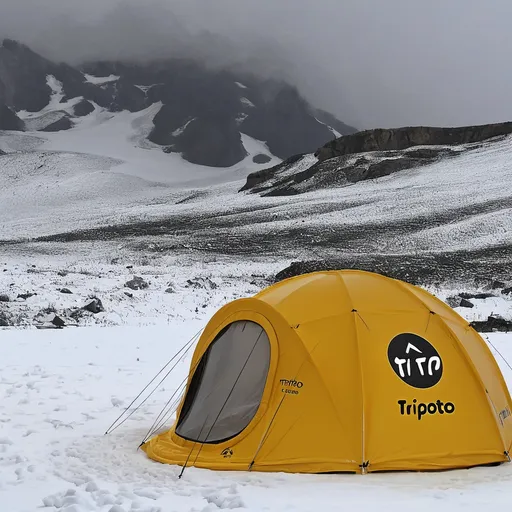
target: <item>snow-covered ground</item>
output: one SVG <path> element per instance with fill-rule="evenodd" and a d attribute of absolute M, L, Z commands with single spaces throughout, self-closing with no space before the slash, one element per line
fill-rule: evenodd
<path fill-rule="evenodd" d="M 332 254 L 428 255 L 436 251 L 485 251 L 492 246 L 512 247 L 512 138 L 484 145 L 459 157 L 368 182 L 289 197 L 266 197 L 237 193 L 249 173 L 279 163 L 264 143 L 241 134 L 248 158 L 231 168 L 215 169 L 190 164 L 175 154 L 166 154 L 146 139 L 160 104 L 156 104 L 141 112 L 107 112 L 96 105 L 93 113 L 73 121 L 73 130 L 51 133 L 0 132 L 0 149 L 9 153 L 0 157 L 0 295 L 6 295 L 10 302 L 0 302 L 0 323 L 3 315 L 18 328 L 0 328 L 0 512 L 58 511 L 63 512 L 211 512 L 221 508 L 276 511 L 387 510 L 480 510 L 485 507 L 508 507 L 511 499 L 512 465 L 432 474 L 399 474 L 358 476 L 227 473 L 190 469 L 178 480 L 179 469 L 150 461 L 137 447 L 172 392 L 188 373 L 189 352 L 166 382 L 127 422 L 106 437 L 102 434 L 164 363 L 200 329 L 220 306 L 233 299 L 254 294 L 294 260 L 311 258 L 317 245 Z M 64 103 L 61 85 L 51 77 L 47 78 L 53 94 L 49 105 L 39 113 L 20 113 L 29 128 L 40 127 L 71 111 L 75 100 Z M 484 319 L 493 313 L 512 320 L 512 296 L 497 292 L 495 297 L 471 300 L 475 308 L 456 308 L 468 321 Z M 512 361 L 512 334 L 489 334 L 488 341 Z M 26 242 L 31 238 L 87 230 L 100 227 L 90 237 Z M 459 283 L 429 288 L 443 300 L 460 292 Z M 104 312 L 83 312 L 83 307 L 95 297 L 101 300 Z M 125 284 L 136 275 L 144 279 L 148 287 L 134 291 Z M 34 328 L 48 326 L 55 314 L 66 323 L 64 330 Z M 260 152 L 272 158 L 268 164 L 253 164 L 252 157 Z M 508 383 L 512 386 L 512 371 L 496 356 Z M 86 77 L 91 83 L 108 83 L 118 77 Z M 315 159 L 310 154 L 297 165 L 306 165 Z M 510 287 L 512 275 L 503 278 Z"/>
<path fill-rule="evenodd" d="M 60 330 L 0 329 L 0 497 L 1 509 L 10 512 L 54 511 L 65 512 L 139 512 L 196 511 L 210 512 L 220 509 L 263 511 L 327 511 L 354 508 L 361 510 L 481 510 L 485 507 L 507 507 L 512 497 L 512 465 L 428 474 L 424 473 L 372 475 L 303 475 L 208 471 L 190 468 L 178 479 L 180 468 L 151 461 L 137 448 L 165 403 L 186 376 L 192 351 L 186 354 L 169 377 L 140 409 L 110 435 L 103 435 L 112 422 L 173 355 L 204 326 L 214 311 L 228 300 L 256 292 L 262 284 L 249 282 L 273 271 L 268 265 L 247 262 L 238 266 L 211 262 L 207 266 L 177 265 L 159 275 L 153 267 L 144 272 L 141 266 L 131 269 L 104 265 L 82 270 L 62 276 L 52 273 L 66 263 L 55 261 L 53 268 L 42 260 L 31 273 L 28 258 L 22 258 L 22 263 L 9 263 L 1 284 L 14 280 L 20 290 L 30 288 L 39 294 L 30 299 L 45 307 L 49 302 L 60 309 L 58 287 L 65 285 L 78 297 L 65 299 L 79 303 L 90 291 L 102 297 L 107 311 L 101 314 L 103 326 L 71 327 Z M 512 372 L 495 352 L 493 346 L 512 362 L 512 334 L 491 334 L 485 335 L 508 383 L 512 387 Z M 150 283 L 150 289 L 135 291 L 122 287 L 134 272 L 141 275 Z M 186 279 L 210 278 L 214 285 L 187 286 Z M 125 297 L 123 290 L 133 292 L 134 298 Z M 167 286 L 173 287 L 173 293 L 164 293 Z"/>

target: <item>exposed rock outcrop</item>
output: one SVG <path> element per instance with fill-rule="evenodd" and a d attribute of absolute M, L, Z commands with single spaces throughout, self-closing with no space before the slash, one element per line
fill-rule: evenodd
<path fill-rule="evenodd" d="M 268 163 L 271 159 L 271 157 L 265 154 L 261 153 L 256 155 L 252 159 L 254 163 L 261 164 Z"/>
<path fill-rule="evenodd" d="M 24 123 L 10 108 L 5 105 L 0 105 L 0 130 L 24 131 Z"/>
<path fill-rule="evenodd" d="M 74 115 L 78 117 L 82 117 L 87 115 L 93 112 L 95 108 L 94 107 L 94 106 L 90 101 L 83 99 L 73 107 Z"/>
<path fill-rule="evenodd" d="M 512 122 L 494 124 L 448 128 L 419 126 L 390 129 L 377 129 L 363 131 L 342 137 L 328 143 L 316 151 L 315 155 L 322 162 L 328 159 L 350 154 L 378 151 L 403 150 L 415 146 L 435 145 L 437 146 L 458 145 L 480 142 L 495 137 L 512 133 Z"/>
<path fill-rule="evenodd" d="M 341 137 L 324 145 L 313 154 L 298 154 L 273 167 L 250 174 L 240 191 L 250 191 L 264 196 L 296 194 L 316 189 L 347 185 L 359 181 L 379 178 L 393 173 L 426 165 L 442 158 L 451 157 L 473 148 L 477 144 L 499 136 L 505 136 L 512 133 L 512 122 L 498 124 L 452 128 L 415 127 L 385 130 L 371 130 Z"/>
<path fill-rule="evenodd" d="M 64 116 L 56 121 L 48 125 L 41 129 L 41 131 L 48 132 L 56 132 L 65 130 L 69 130 L 73 125 L 71 120 L 68 116 Z"/>

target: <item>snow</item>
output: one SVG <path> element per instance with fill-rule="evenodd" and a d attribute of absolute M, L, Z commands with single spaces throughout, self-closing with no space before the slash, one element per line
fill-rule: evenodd
<path fill-rule="evenodd" d="M 0 329 L 0 508 L 9 512 L 49 511 L 56 512 L 143 512 L 184 511 L 211 512 L 221 508 L 293 512 L 356 508 L 364 510 L 480 510 L 485 507 L 507 507 L 511 500 L 512 464 L 489 468 L 423 474 L 341 475 L 302 475 L 207 471 L 188 468 L 181 480 L 176 477 L 182 469 L 149 461 L 137 448 L 166 401 L 187 375 L 191 352 L 183 356 L 174 372 L 146 403 L 123 424 L 106 437 L 104 431 L 173 354 L 203 327 L 216 310 L 228 301 L 258 292 L 270 278 L 303 254 L 276 253 L 273 258 L 225 256 L 194 249 L 194 240 L 173 228 L 163 234 L 169 248 L 160 253 L 157 238 L 142 237 L 60 243 L 33 242 L 2 244 L 5 240 L 17 240 L 94 227 L 201 215 L 208 231 L 208 220 L 224 215 L 235 219 L 229 233 L 254 237 L 283 233 L 300 225 L 323 232 L 342 226 L 390 226 L 466 208 L 469 213 L 452 221 L 415 229 L 408 236 L 368 239 L 368 251 L 395 253 L 482 248 L 511 240 L 512 137 L 479 146 L 460 156 L 370 181 L 288 197 L 264 197 L 238 193 L 248 174 L 280 163 L 265 143 L 240 133 L 248 157 L 230 168 L 215 169 L 188 163 L 178 153 L 167 154 L 146 139 L 162 103 L 156 103 L 141 112 L 110 112 L 100 108 L 77 120 L 72 130 L 55 133 L 0 132 L 0 149 L 10 153 L 0 157 L 0 291 L 12 300 L 1 306 L 17 319 L 18 328 Z M 48 105 L 39 113 L 20 112 L 30 131 L 39 129 L 67 114 L 81 98 L 63 102 L 62 84 L 52 76 L 46 78 L 52 94 Z M 475 308 L 456 308 L 468 321 L 481 320 L 492 314 L 512 319 L 512 296 L 471 299 Z M 512 334 L 485 335 L 510 387 L 512 372 L 495 351 L 494 346 L 512 362 Z M 80 309 L 94 296 L 100 298 L 106 311 L 74 318 L 69 313 Z M 69 325 L 62 330 L 33 328 L 38 319 L 50 321 L 55 312 Z M 306 170 L 318 160 L 306 154 L 277 178 Z M 129 290 L 125 283 L 135 275 L 147 280 L 148 289 Z M 120 78 L 85 76 L 90 83 L 104 85 Z M 461 291 L 444 288 L 431 290 L 443 300 Z M 267 164 L 253 164 L 252 157 L 260 152 L 272 158 Z M 246 98 L 240 99 L 246 106 L 255 106 Z M 351 247 L 334 248 L 338 253 Z"/>
<path fill-rule="evenodd" d="M 240 100 L 240 102 L 249 107 L 254 108 L 255 108 L 255 106 L 249 99 L 245 97 L 241 97 Z"/>
<path fill-rule="evenodd" d="M 293 229 L 299 220 L 303 225 L 320 231 L 337 227 L 392 226 L 399 223 L 419 223 L 418 229 L 403 237 L 375 238 L 367 240 L 369 252 L 399 254 L 426 251 L 467 250 L 481 248 L 512 239 L 512 217 L 510 207 L 510 199 L 512 192 L 512 137 L 508 136 L 502 140 L 484 143 L 467 152 L 414 169 L 407 170 L 373 180 L 363 181 L 337 188 L 329 188 L 307 192 L 297 196 L 282 198 L 265 198 L 266 206 L 272 205 L 273 218 L 269 215 L 267 223 L 243 227 L 256 235 L 270 231 L 277 232 Z M 420 219 L 427 219 L 433 215 L 449 215 L 463 208 L 468 212 L 459 219 L 448 222 L 439 222 L 437 227 L 421 228 Z M 285 171 L 287 175 L 303 170 L 309 158 L 314 163 L 314 155 L 306 155 Z M 478 214 L 478 208 L 489 211 Z M 294 187 L 300 190 L 300 183 Z M 244 200 L 249 201 L 247 194 Z"/>
<path fill-rule="evenodd" d="M 198 118 L 193 118 L 189 120 L 188 120 L 184 125 L 172 132 L 172 134 L 175 138 L 176 137 L 180 135 L 185 131 L 189 124 L 196 120 Z"/>
<path fill-rule="evenodd" d="M 249 114 L 241 112 L 243 113 L 239 113 L 235 121 L 236 121 L 237 125 L 241 125 L 245 120 L 248 116 L 248 115 Z"/>
<path fill-rule="evenodd" d="M 101 85 L 119 80 L 120 76 L 117 76 L 112 74 L 106 77 L 99 77 L 84 73 L 84 76 L 87 82 L 88 82 L 95 85 Z"/>
<path fill-rule="evenodd" d="M 256 293 L 260 286 L 249 283 L 251 273 L 270 274 L 285 262 L 213 261 L 206 264 L 185 259 L 166 262 L 159 266 L 137 264 L 128 270 L 124 261 L 114 264 L 93 260 L 89 249 L 84 249 L 84 256 L 38 256 L 35 270 L 29 263 L 34 260 L 33 252 L 8 260 L 0 277 L 0 289 L 12 282 L 17 283 L 11 293 L 29 289 L 39 294 L 27 300 L 33 310 L 51 303 L 58 309 L 80 301 L 91 292 L 101 295 L 107 310 L 95 325 L 54 330 L 0 329 L 0 358 L 3 368 L 0 377 L 0 498 L 3 510 L 11 512 L 51 511 L 86 512 L 214 511 L 220 509 L 283 511 L 337 510 L 340 506 L 365 510 L 480 510 L 485 507 L 506 507 L 511 500 L 512 465 L 435 473 L 406 473 L 358 475 L 302 475 L 247 472 L 218 472 L 188 468 L 181 479 L 177 479 L 181 468 L 154 462 L 137 448 L 165 403 L 187 375 L 192 349 L 182 356 L 173 373 L 127 421 L 106 436 L 105 431 L 172 356 L 206 325 L 213 312 L 227 301 Z M 512 362 L 512 334 L 486 334 L 507 382 L 512 386 L 512 373 L 493 346 Z M 134 272 L 151 282 L 148 289 L 133 292 L 133 300 L 124 295 L 124 283 Z M 187 286 L 187 278 L 209 277 L 216 286 Z M 57 288 L 68 286 L 75 296 L 59 294 Z M 500 313 L 505 304 L 484 305 L 483 314 L 488 306 Z M 175 291 L 169 295 L 163 291 L 170 283 Z M 61 277 L 56 272 L 64 267 L 69 273 Z"/>
<path fill-rule="evenodd" d="M 73 107 L 83 99 L 83 97 L 76 97 L 63 102 L 64 95 L 62 83 L 56 79 L 53 75 L 48 75 L 45 80 L 52 91 L 48 105 L 38 112 L 19 111 L 17 114 L 25 123 L 25 127 L 28 132 L 41 130 L 59 120 L 67 115 L 73 115 Z"/>
<path fill-rule="evenodd" d="M 336 138 L 342 137 L 342 134 L 336 130 L 332 127 L 321 121 L 315 117 L 315 120 L 319 123 L 325 126 L 334 134 Z"/>
<path fill-rule="evenodd" d="M 248 87 L 243 84 L 237 81 L 235 83 L 239 88 L 244 89 L 248 89 L 246 88 Z"/>
<path fill-rule="evenodd" d="M 174 206 L 173 198 L 180 192 L 197 187 L 206 187 L 228 184 L 231 190 L 252 171 L 275 165 L 281 161 L 272 155 L 264 143 L 242 134 L 242 140 L 248 156 L 239 163 L 227 168 L 212 168 L 188 163 L 177 153 L 167 154 L 146 139 L 152 127 L 152 120 L 161 107 L 161 103 L 157 103 L 138 113 L 127 112 L 110 113 L 95 105 L 95 111 L 77 120 L 73 130 L 51 133 L 24 134 L 12 132 L 0 132 L 0 146 L 14 152 L 2 157 L 2 172 L 0 176 L 0 238 L 27 237 L 54 233 L 56 229 L 63 230 L 142 218 L 146 213 L 160 215 Z M 266 164 L 254 164 L 251 157 L 259 153 L 269 154 L 271 161 Z M 27 144 L 33 151 L 19 153 Z"/>

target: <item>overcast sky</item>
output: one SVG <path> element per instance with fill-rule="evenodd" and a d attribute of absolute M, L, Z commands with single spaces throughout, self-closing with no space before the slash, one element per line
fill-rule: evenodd
<path fill-rule="evenodd" d="M 262 72 L 284 76 L 295 83 L 315 105 L 328 109 L 343 120 L 360 128 L 386 127 L 423 124 L 441 126 L 485 123 L 512 120 L 512 37 L 510 30 L 512 15 L 512 0 L 153 0 L 0 0 L 0 35 L 21 39 L 51 57 L 71 61 L 95 58 L 122 58 L 172 54 L 198 54 L 217 64 L 248 62 L 250 67 Z M 199 35 L 203 30 L 222 36 L 223 40 Z"/>

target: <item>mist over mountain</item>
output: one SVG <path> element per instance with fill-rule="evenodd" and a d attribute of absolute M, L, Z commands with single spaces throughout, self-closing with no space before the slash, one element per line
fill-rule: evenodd
<path fill-rule="evenodd" d="M 412 2 L 405 0 L 342 2 L 338 0 L 249 0 L 242 2 L 235 0 L 148 0 L 92 0 L 88 2 L 53 0 L 37 3 L 27 0 L 3 0 L 0 21 L 0 36 L 21 40 L 51 59 L 76 64 L 88 60 L 153 59 L 159 57 L 198 57 L 210 66 L 245 67 L 260 76 L 282 79 L 295 86 L 308 101 L 363 129 L 416 125 L 449 126 L 472 125 L 506 121 L 512 118 L 512 105 L 509 98 L 512 73 L 506 64 L 509 58 L 509 21 L 512 17 L 512 4 L 507 0 L 494 0 L 491 5 L 474 0 Z"/>
<path fill-rule="evenodd" d="M 315 108 L 302 97 L 296 87 L 275 79 L 259 77 L 251 73 L 206 66 L 198 59 L 170 58 L 147 61 L 90 61 L 79 66 L 53 62 L 17 41 L 5 39 L 0 47 L 0 128 L 12 130 L 46 131 L 62 131 L 74 128 L 78 119 L 104 109 L 111 112 L 138 112 L 156 105 L 147 139 L 167 152 L 179 153 L 187 162 L 214 167 L 229 167 L 242 161 L 248 154 L 242 142 L 242 133 L 264 142 L 271 154 L 279 158 L 286 158 L 298 152 L 313 151 L 332 138 L 356 130 L 324 111 Z M 263 156 L 254 156 L 263 164 Z"/>

